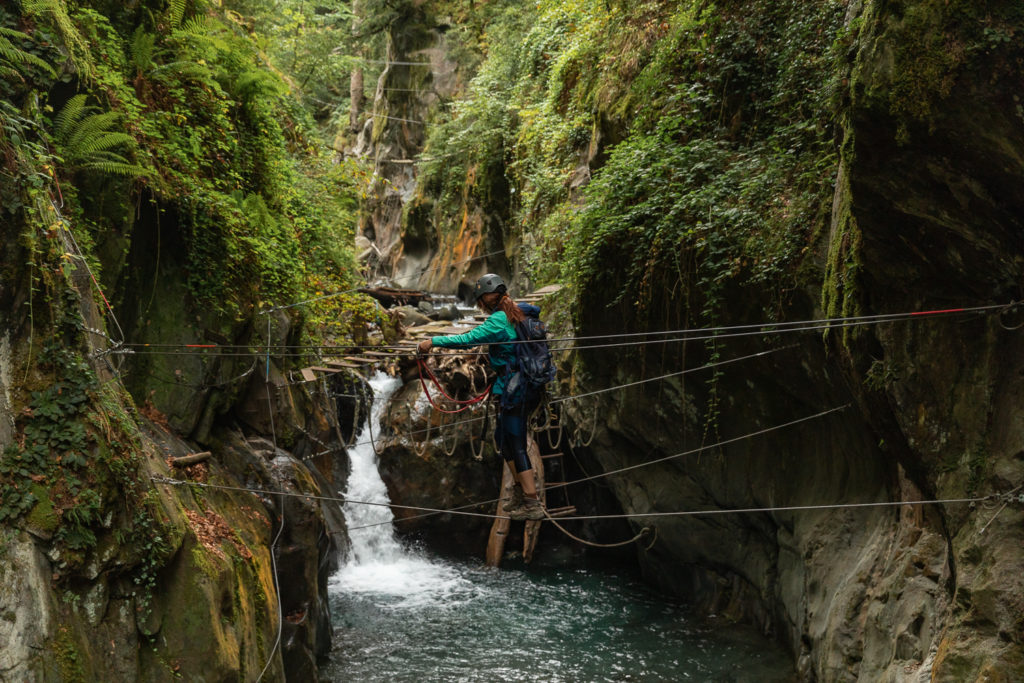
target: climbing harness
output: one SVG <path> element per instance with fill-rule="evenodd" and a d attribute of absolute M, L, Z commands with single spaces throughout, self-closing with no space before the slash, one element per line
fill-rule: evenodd
<path fill-rule="evenodd" d="M 489 385 L 483 393 L 470 399 L 464 400 L 455 399 L 447 393 L 422 356 L 417 356 L 417 362 L 419 378 L 423 391 L 432 407 L 442 413 L 460 413 L 468 409 L 472 406 L 485 400 L 490 396 L 493 384 Z M 445 410 L 436 403 L 430 393 L 426 380 L 428 377 L 443 397 L 453 403 L 462 406 L 454 410 Z"/>

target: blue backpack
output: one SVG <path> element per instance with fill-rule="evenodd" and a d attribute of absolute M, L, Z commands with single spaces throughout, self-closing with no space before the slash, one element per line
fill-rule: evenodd
<path fill-rule="evenodd" d="M 501 399 L 502 408 L 509 408 L 520 405 L 525 400 L 532 400 L 539 397 L 545 389 L 547 384 L 555 378 L 556 373 L 547 340 L 547 326 L 539 319 L 540 308 L 533 305 L 520 303 L 519 307 L 526 317 L 524 321 L 515 325 L 517 340 L 514 360 L 508 367 L 509 378 Z"/>

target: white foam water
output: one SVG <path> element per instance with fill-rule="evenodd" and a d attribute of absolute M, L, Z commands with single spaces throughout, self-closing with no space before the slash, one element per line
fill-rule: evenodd
<path fill-rule="evenodd" d="M 378 460 L 371 443 L 362 443 L 349 451 L 351 469 L 344 497 L 355 502 L 344 504 L 343 509 L 349 529 L 351 545 L 350 561 L 332 577 L 331 588 L 337 592 L 380 595 L 391 608 L 422 607 L 435 603 L 448 605 L 461 592 L 472 591 L 471 585 L 451 566 L 431 561 L 404 547 L 395 535 L 392 523 L 394 517 L 389 507 L 390 501 L 385 484 L 379 475 Z M 378 424 L 389 400 L 401 385 L 401 381 L 379 372 L 369 383 L 375 395 L 369 419 Z M 364 425 L 360 436 L 369 433 Z"/>

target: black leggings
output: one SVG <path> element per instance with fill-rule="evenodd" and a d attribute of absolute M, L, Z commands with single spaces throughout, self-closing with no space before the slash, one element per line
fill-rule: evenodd
<path fill-rule="evenodd" d="M 500 449 L 504 461 L 513 461 L 517 472 L 523 472 L 531 469 L 531 465 L 527 450 L 527 420 L 537 407 L 539 400 L 528 400 L 515 407 L 501 409 L 495 430 L 495 439 Z"/>

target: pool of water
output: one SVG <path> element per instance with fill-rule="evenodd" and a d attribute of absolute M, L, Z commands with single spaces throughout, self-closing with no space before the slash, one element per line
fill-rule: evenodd
<path fill-rule="evenodd" d="M 741 629 L 712 628 L 698 623 L 682 605 L 666 602 L 629 575 L 589 569 L 497 570 L 474 564 L 411 555 L 405 562 L 344 568 L 331 584 L 336 646 L 324 674 L 330 681 L 566 681 L 792 681 L 792 667 L 775 646 Z"/>
<path fill-rule="evenodd" d="M 343 508 L 350 528 L 351 558 L 334 576 L 329 587 L 335 628 L 332 660 L 322 668 L 323 680 L 360 683 L 414 681 L 502 682 L 699 681 L 793 681 L 792 667 L 779 649 L 756 635 L 738 627 L 712 628 L 692 616 L 684 606 L 656 595 L 631 574 L 602 569 L 514 567 L 492 570 L 475 561 L 443 559 L 403 545 L 393 532 L 386 488 L 380 479 L 372 447 L 367 443 L 350 451 L 351 471 L 345 494 L 354 502 Z M 372 419 L 378 418 L 384 403 L 400 382 L 380 374 L 370 382 L 376 397 Z"/>

